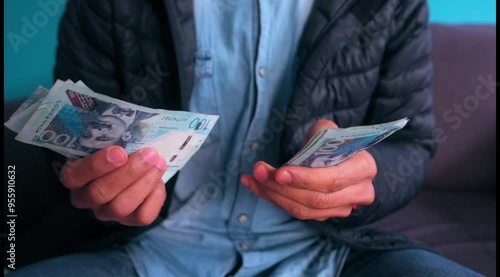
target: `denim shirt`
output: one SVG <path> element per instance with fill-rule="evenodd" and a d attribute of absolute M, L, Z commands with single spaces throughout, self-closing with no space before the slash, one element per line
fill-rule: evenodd
<path fill-rule="evenodd" d="M 220 115 L 218 122 L 199 151 L 179 173 L 168 218 L 159 226 L 146 233 L 140 242 L 145 251 L 137 247 L 130 247 L 142 268 L 151 276 L 165 276 L 166 272 L 175 276 L 223 276 L 240 263 L 236 276 L 255 276 L 260 274 L 278 276 L 334 276 L 347 253 L 345 248 L 331 248 L 328 241 L 321 241 L 319 232 L 306 221 L 296 219 L 282 209 L 255 195 L 240 183 L 240 176 L 251 173 L 256 161 L 264 161 L 279 168 L 280 133 L 284 127 L 283 115 L 293 89 L 297 46 L 313 1 L 288 1 L 266 0 L 253 1 L 223 0 L 194 0 L 197 47 L 195 57 L 195 84 L 190 103 L 190 111 Z M 164 263 L 168 271 L 160 271 L 154 263 Z"/>

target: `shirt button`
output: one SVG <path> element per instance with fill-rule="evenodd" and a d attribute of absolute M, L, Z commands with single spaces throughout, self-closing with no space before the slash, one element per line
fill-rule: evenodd
<path fill-rule="evenodd" d="M 259 150 L 260 146 L 259 143 L 255 142 L 251 144 L 251 148 L 253 152 L 254 150 L 254 152 Z"/>
<path fill-rule="evenodd" d="M 259 75 L 262 77 L 264 77 L 266 73 L 266 69 L 263 67 L 262 66 L 259 70 Z"/>
<path fill-rule="evenodd" d="M 241 243 L 240 246 L 242 250 L 248 250 L 248 245 L 245 243 Z"/>
<path fill-rule="evenodd" d="M 246 214 L 242 214 L 238 217 L 238 221 L 241 223 L 244 223 L 248 221 L 248 216 Z"/>

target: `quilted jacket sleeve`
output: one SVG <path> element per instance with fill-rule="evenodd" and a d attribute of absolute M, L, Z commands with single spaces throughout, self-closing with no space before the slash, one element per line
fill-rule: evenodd
<path fill-rule="evenodd" d="M 55 77 L 63 80 L 70 79 L 75 81 L 81 80 L 94 90 L 105 93 L 112 97 L 119 97 L 120 91 L 119 81 L 115 73 L 117 64 L 114 58 L 113 43 L 110 29 L 114 25 L 110 21 L 112 16 L 105 14 L 110 11 L 110 1 L 93 0 L 72 0 L 67 3 L 67 8 L 60 25 L 59 42 L 55 72 Z M 159 217 L 152 225 L 141 227 L 130 227 L 112 222 L 103 222 L 96 219 L 91 211 L 86 209 L 76 209 L 70 202 L 69 190 L 64 189 L 65 193 L 58 194 L 58 199 L 50 200 L 50 209 L 44 217 L 39 219 L 37 230 L 46 230 L 46 232 L 26 233 L 26 247 L 30 252 L 25 259 L 24 263 L 28 263 L 53 256 L 95 249 L 124 241 L 159 223 L 163 219 Z M 50 150 L 45 150 L 45 155 L 49 164 L 54 165 L 59 168 L 66 162 L 64 157 Z M 62 184 L 58 181 L 57 174 L 53 174 L 51 182 L 56 183 L 59 190 L 63 189 Z M 33 250 L 29 243 L 38 246 Z M 54 232 L 49 230 L 59 230 Z"/>
<path fill-rule="evenodd" d="M 401 1 L 399 11 L 390 27 L 392 36 L 388 45 L 381 69 L 378 83 L 365 119 L 366 124 L 382 123 L 408 117 L 410 120 L 406 127 L 367 151 L 376 159 L 378 173 L 374 180 L 375 194 L 375 200 L 373 204 L 361 207 L 346 218 L 330 219 L 335 223 L 345 226 L 354 227 L 367 224 L 382 218 L 403 207 L 415 197 L 422 187 L 427 167 L 437 145 L 433 139 L 433 131 L 435 127 L 435 119 L 432 110 L 432 99 L 431 84 L 433 72 L 433 67 L 431 59 L 431 36 L 428 24 L 428 8 L 425 1 L 421 1 Z"/>
<path fill-rule="evenodd" d="M 117 71 L 118 63 L 115 56 L 113 36 L 113 18 L 111 15 L 111 5 L 112 1 L 97 1 L 93 0 L 87 1 L 72 0 L 67 3 L 66 12 L 61 21 L 59 32 L 57 55 L 57 59 L 54 74 L 54 78 L 65 80 L 70 79 L 75 82 L 81 80 L 92 89 L 99 92 L 115 98 L 120 98 L 120 83 Z"/>

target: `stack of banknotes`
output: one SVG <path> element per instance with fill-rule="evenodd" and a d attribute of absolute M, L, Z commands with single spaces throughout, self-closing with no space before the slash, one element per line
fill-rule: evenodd
<path fill-rule="evenodd" d="M 48 90 L 40 86 L 26 99 L 5 124 L 8 128 L 17 133 L 16 140 L 26 143 L 51 149 L 71 159 L 76 159 L 86 156 L 111 145 L 121 145 L 130 155 L 143 147 L 153 147 L 167 160 L 167 171 L 161 179 L 166 182 L 179 171 L 200 148 L 219 118 L 217 115 L 211 115 L 181 111 L 173 111 L 148 108 L 109 97 L 92 91 L 81 81 L 76 82 L 59 80 Z M 337 164 L 381 141 L 406 125 L 408 119 L 404 118 L 397 121 L 374 125 L 321 130 L 291 159 L 284 165 L 295 165 L 309 167 L 329 167 Z"/>
<path fill-rule="evenodd" d="M 22 142 L 51 149 L 71 159 L 77 159 L 91 154 L 109 146 L 116 145 L 122 146 L 130 155 L 145 146 L 155 148 L 167 161 L 167 171 L 162 178 L 165 182 L 175 175 L 200 148 L 219 118 L 217 115 L 210 115 L 180 111 L 173 111 L 148 108 L 109 97 L 95 92 L 90 89 L 82 82 L 63 81 L 57 80 L 50 90 L 40 87 L 17 109 L 4 125 L 18 134 L 15 139 Z"/>
<path fill-rule="evenodd" d="M 354 155 L 378 143 L 406 125 L 409 120 L 404 118 L 396 121 L 380 124 L 365 126 L 359 126 L 347 128 L 324 129 L 315 134 L 299 152 L 286 163 L 286 165 L 295 165 L 309 167 L 313 168 L 334 166 Z"/>

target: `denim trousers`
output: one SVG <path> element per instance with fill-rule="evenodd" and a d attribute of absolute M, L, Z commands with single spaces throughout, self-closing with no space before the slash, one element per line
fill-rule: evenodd
<path fill-rule="evenodd" d="M 423 249 L 412 249 L 377 251 L 351 250 L 340 273 L 340 277 L 367 276 L 390 276 L 398 277 L 402 276 L 415 277 L 438 277 L 451 276 L 455 277 L 484 276 L 440 255 Z M 72 277 L 81 276 L 98 277 L 102 276 L 119 277 L 129 277 L 142 276 L 141 271 L 134 262 L 124 247 L 119 247 L 111 249 L 92 252 L 80 253 L 53 258 L 20 268 L 6 274 L 10 277 L 19 277 L 23 276 L 36 277 Z M 159 277 L 174 276 L 180 276 L 167 271 L 169 266 L 159 265 L 163 268 Z M 237 268 L 234 272 L 234 276 L 238 276 Z M 300 276 L 309 276 L 306 272 Z M 272 276 L 272 273 L 265 276 Z M 206 276 L 210 276 L 209 271 Z"/>

